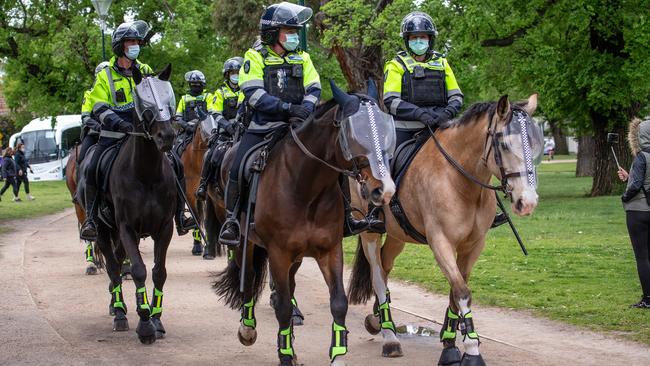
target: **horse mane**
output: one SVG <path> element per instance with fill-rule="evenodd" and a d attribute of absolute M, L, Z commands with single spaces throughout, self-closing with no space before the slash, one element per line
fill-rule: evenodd
<path fill-rule="evenodd" d="M 333 99 L 331 99 L 327 101 L 318 105 L 314 113 L 314 119 L 318 119 L 321 117 L 337 105 L 337 102 Z"/>
<path fill-rule="evenodd" d="M 480 119 L 480 116 L 486 113 L 493 113 L 496 108 L 496 102 L 478 102 L 471 105 L 458 119 L 449 121 L 446 123 L 438 127 L 440 129 L 445 129 L 457 127 L 466 125 L 470 123 L 475 122 Z"/>

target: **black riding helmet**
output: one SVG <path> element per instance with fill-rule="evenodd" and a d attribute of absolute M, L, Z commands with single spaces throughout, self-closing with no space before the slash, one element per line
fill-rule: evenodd
<path fill-rule="evenodd" d="M 244 61 L 242 57 L 232 57 L 225 61 L 224 66 L 223 64 L 222 74 L 225 80 L 229 79 L 228 78 L 228 74 L 232 71 L 239 71 Z"/>
<path fill-rule="evenodd" d="M 426 53 L 428 58 L 433 52 L 433 47 L 434 41 L 438 33 L 431 17 L 427 14 L 419 11 L 415 11 L 408 14 L 404 17 L 401 24 L 400 35 L 403 39 L 406 49 L 411 53 L 408 40 L 409 36 L 415 34 L 425 34 L 430 36 L 429 47 Z"/>
<path fill-rule="evenodd" d="M 124 41 L 134 39 L 140 41 L 141 44 L 146 44 L 153 35 L 151 28 L 147 22 L 140 20 L 135 20 L 137 21 L 122 23 L 116 28 L 112 35 L 112 47 L 113 53 L 119 57 L 124 56 L 124 47 L 123 45 Z"/>
<path fill-rule="evenodd" d="M 196 96 L 202 93 L 206 85 L 206 79 L 204 75 L 201 71 L 197 70 L 193 70 L 187 72 L 184 77 L 186 82 L 189 84 L 190 92 L 191 95 Z"/>
<path fill-rule="evenodd" d="M 305 7 L 291 3 L 285 2 L 268 6 L 265 10 L 259 22 L 260 37 L 263 44 L 271 45 L 277 42 L 280 28 L 301 28 L 311 19 L 313 12 L 311 8 Z"/>

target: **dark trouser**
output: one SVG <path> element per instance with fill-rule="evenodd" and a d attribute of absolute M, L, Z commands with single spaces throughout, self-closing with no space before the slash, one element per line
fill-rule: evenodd
<path fill-rule="evenodd" d="M 650 298 L 650 212 L 644 211 L 627 211 L 626 216 L 627 226 L 633 249 L 636 261 L 638 274 L 640 279 L 643 294 L 646 299 Z"/>
<path fill-rule="evenodd" d="M 413 136 L 418 132 L 422 130 L 418 129 L 410 130 L 405 130 L 397 129 L 396 132 L 396 147 L 398 147 L 404 142 L 408 140 L 413 139 Z"/>
<path fill-rule="evenodd" d="M 13 189 L 14 196 L 18 196 L 18 185 L 15 177 L 7 177 L 5 181 L 5 183 L 3 187 L 0 191 L 0 195 L 4 194 L 5 191 L 11 186 Z"/>
<path fill-rule="evenodd" d="M 16 177 L 17 183 L 17 191 L 21 190 L 20 189 L 20 186 L 23 182 L 24 184 L 25 193 L 28 194 L 30 193 L 28 176 L 27 175 L 26 171 L 23 171 L 23 175 L 22 176 L 18 176 Z"/>
<path fill-rule="evenodd" d="M 241 163 L 249 149 L 255 145 L 263 141 L 265 136 L 271 131 L 259 132 L 254 132 L 250 130 L 246 131 L 241 140 L 238 148 L 237 153 L 232 165 L 229 176 L 231 181 L 238 181 L 239 170 Z"/>
<path fill-rule="evenodd" d="M 81 143 L 77 158 L 77 163 L 80 163 L 83 159 L 84 158 L 87 151 L 92 145 L 98 142 L 99 136 L 98 134 L 89 134 L 85 135 L 81 142 Z"/>

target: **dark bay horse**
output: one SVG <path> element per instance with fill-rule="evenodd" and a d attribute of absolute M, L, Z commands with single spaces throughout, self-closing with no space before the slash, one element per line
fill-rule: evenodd
<path fill-rule="evenodd" d="M 111 214 L 98 221 L 98 244 L 104 254 L 108 275 L 110 279 L 111 305 L 115 313 L 113 329 L 117 331 L 128 331 L 127 310 L 122 289 L 122 279 L 120 275 L 120 265 L 123 259 L 120 251 L 114 249 L 121 245 L 131 261 L 132 276 L 136 287 L 136 310 L 140 319 L 136 331 L 141 342 L 148 345 L 166 333 L 160 319 L 162 311 L 163 287 L 167 276 L 165 265 L 167 251 L 173 232 L 173 217 L 176 207 L 176 188 L 173 168 L 165 153 L 171 149 L 174 139 L 174 131 L 170 122 L 175 109 L 174 93 L 168 80 L 171 73 L 170 65 L 157 77 L 143 77 L 137 69 L 132 72 L 136 85 L 134 92 L 135 116 L 135 130 L 126 137 L 113 164 L 112 173 L 108 179 L 108 191 L 103 193 L 104 201 L 111 210 Z M 138 247 L 140 239 L 149 236 L 154 240 L 153 295 L 150 302 L 145 285 L 147 272 Z M 82 177 L 90 159 L 87 155 L 80 167 Z M 83 197 L 84 184 L 82 179 L 79 185 Z M 94 149 L 89 149 L 88 155 L 94 153 Z"/>
<path fill-rule="evenodd" d="M 537 94 L 530 97 L 526 103 L 511 105 L 505 95 L 496 103 L 478 103 L 469 108 L 460 119 L 438 129 L 435 133 L 439 146 L 431 137 L 417 154 L 401 181 L 397 195 L 412 226 L 426 238 L 426 243 L 430 247 L 441 270 L 451 286 L 449 305 L 440 337 L 444 348 L 438 365 L 457 365 L 468 366 L 485 364 L 479 352 L 479 340 L 472 319 L 470 290 L 467 284 L 473 267 L 485 245 L 486 235 L 492 223 L 496 207 L 495 192 L 485 187 L 494 176 L 500 179 L 512 202 L 512 211 L 519 216 L 531 215 L 537 204 L 535 161 L 540 156 L 543 145 L 541 133 L 530 117 L 537 108 Z M 374 292 L 376 298 L 373 314 L 366 317 L 366 328 L 372 335 L 381 332 L 384 340 L 382 354 L 386 357 L 400 357 L 402 352 L 390 311 L 390 298 L 387 285 L 388 277 L 396 258 L 402 251 L 407 241 L 415 244 L 418 240 L 406 234 L 388 207 L 385 206 L 387 235 L 382 247 L 380 234 L 362 233 L 350 284 L 350 303 L 365 303 Z M 463 357 L 455 345 L 457 328 L 461 330 L 465 351 Z M 454 166 L 443 154 L 443 149 L 464 171 Z M 355 198 L 359 207 L 367 207 L 359 196 Z"/>
<path fill-rule="evenodd" d="M 78 167 L 77 162 L 78 154 L 80 147 L 78 144 L 69 150 L 69 157 L 65 168 L 66 186 L 71 196 L 75 211 L 76 216 L 78 220 L 78 229 L 85 220 L 86 216 L 84 208 L 79 203 L 76 198 L 77 182 L 77 173 Z M 96 244 L 91 241 L 84 241 L 86 246 L 85 250 L 87 265 L 85 273 L 88 275 L 93 275 L 98 274 L 98 270 L 104 268 L 103 257 Z"/>
<path fill-rule="evenodd" d="M 254 306 L 264 286 L 267 260 L 276 285 L 277 299 L 275 311 L 279 326 L 277 349 L 281 365 L 295 365 L 296 355 L 293 345 L 292 300 L 295 287 L 295 275 L 303 257 L 314 257 L 330 290 L 330 305 L 333 318 L 330 360 L 333 365 L 344 365 L 347 351 L 347 331 L 345 320 L 348 306 L 343 284 L 343 257 L 342 246 L 344 211 L 339 179 L 342 170 L 357 177 L 363 186 L 368 198 L 380 205 L 388 203 L 393 194 L 395 185 L 385 169 L 389 155 L 386 141 L 394 140 L 394 125 L 391 117 L 383 113 L 372 100 L 376 95 L 369 97 L 350 96 L 332 85 L 336 101 L 330 101 L 318 107 L 314 116 L 279 141 L 271 152 L 267 164 L 260 177 L 254 220 L 248 247 L 244 294 L 239 292 L 240 267 L 242 259 L 241 247 L 224 271 L 218 274 L 214 287 L 216 291 L 232 308 L 241 310 L 242 316 L 238 333 L 240 343 L 251 346 L 257 338 Z M 360 140 L 365 136 L 372 145 L 363 156 L 345 157 L 344 151 L 349 152 L 360 145 L 369 146 Z M 220 184 L 223 189 L 236 145 L 226 156 L 221 171 Z M 377 133 L 378 129 L 390 131 L 388 136 Z M 359 133 L 346 135 L 351 129 Z"/>

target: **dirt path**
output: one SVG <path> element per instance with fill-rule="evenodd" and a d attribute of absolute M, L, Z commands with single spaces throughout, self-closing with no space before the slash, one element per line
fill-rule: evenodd
<path fill-rule="evenodd" d="M 106 274 L 85 277 L 82 246 L 77 239 L 76 224 L 71 210 L 60 214 L 21 222 L 16 231 L 0 236 L 0 364 L 87 365 L 277 365 L 275 345 L 277 324 L 266 293 L 256 310 L 259 331 L 257 343 L 249 348 L 240 345 L 236 336 L 239 314 L 224 307 L 211 291 L 209 273 L 223 268 L 225 260 L 206 261 L 190 255 L 190 238 L 174 238 L 170 249 L 163 321 L 167 330 L 167 337 L 151 346 L 141 346 L 134 331 L 137 321 L 135 312 L 129 314 L 132 331 L 119 333 L 111 332 L 112 320 L 107 311 L 108 299 Z M 615 364 L 650 365 L 650 348 L 517 312 L 474 306 L 475 324 L 483 337 L 481 349 L 488 365 L 611 365 Z M 296 328 L 295 348 L 301 362 L 307 365 L 327 365 L 330 319 L 327 289 L 314 262 L 307 259 L 298 274 L 297 297 L 306 318 L 305 326 Z M 380 355 L 382 337 L 369 335 L 363 328 L 363 319 L 370 310 L 369 306 L 350 306 L 347 323 L 350 331 L 350 353 L 348 365 L 435 365 L 441 349 L 436 336 L 403 336 L 402 341 L 405 357 L 398 359 L 383 359 Z M 414 324 L 439 329 L 437 325 L 405 312 L 440 321 L 447 301 L 445 296 L 428 294 L 413 286 L 394 283 L 391 287 L 393 304 L 398 309 L 393 314 L 398 324 Z M 152 242 L 146 239 L 140 246 L 151 268 Z M 132 309 L 134 301 L 132 281 L 125 283 L 126 302 Z"/>

